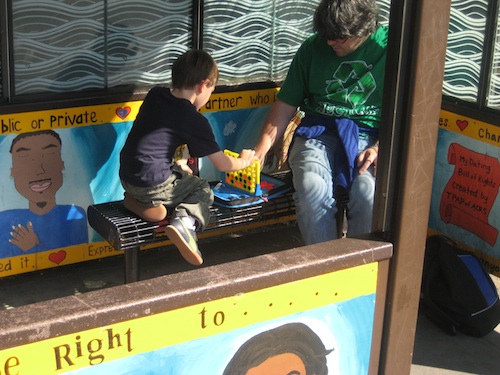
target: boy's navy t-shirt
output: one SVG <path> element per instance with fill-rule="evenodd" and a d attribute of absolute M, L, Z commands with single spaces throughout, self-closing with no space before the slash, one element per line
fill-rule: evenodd
<path fill-rule="evenodd" d="M 208 121 L 195 107 L 190 101 L 173 96 L 169 88 L 154 87 L 147 95 L 141 107 L 120 155 L 120 178 L 130 184 L 141 187 L 151 187 L 165 182 L 172 172 L 173 158 L 176 147 L 187 143 L 191 157 L 203 157 L 221 151 Z"/>

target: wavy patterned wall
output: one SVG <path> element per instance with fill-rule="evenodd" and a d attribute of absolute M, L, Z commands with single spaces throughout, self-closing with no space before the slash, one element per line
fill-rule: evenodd
<path fill-rule="evenodd" d="M 495 32 L 495 38 L 494 53 L 489 85 L 490 84 L 488 96 L 487 101 L 487 106 L 496 109 L 500 109 L 500 38 L 500 15 L 497 20 L 497 24 Z"/>
<path fill-rule="evenodd" d="M 319 0 L 305 1 L 281 0 L 272 1 L 232 0 L 228 1 L 206 0 L 205 5 L 203 42 L 206 49 L 212 52 L 219 65 L 221 72 L 221 83 L 240 83 L 252 81 L 282 80 L 290 62 L 295 52 L 302 42 L 312 31 L 312 16 Z"/>
<path fill-rule="evenodd" d="M 108 0 L 106 10 L 103 1 L 81 0 L 36 0 L 14 0 L 13 5 L 16 94 L 22 94 L 42 92 L 62 92 L 111 87 L 123 84 L 153 84 L 168 81 L 170 76 L 168 63 L 189 47 L 191 32 L 191 0 L 150 1 Z"/>
<path fill-rule="evenodd" d="M 100 1 L 96 0 L 13 0 L 14 50 L 16 95 L 49 92 L 66 92 L 129 85 L 151 85 L 170 82 L 170 65 L 174 58 L 189 48 L 192 29 L 191 0 L 155 0 L 151 1 L 119 0 Z M 221 73 L 220 84 L 232 85 L 249 82 L 284 80 L 290 62 L 301 43 L 312 31 L 312 16 L 319 0 L 232 0 L 228 1 L 206 0 L 204 4 L 204 22 L 203 45 L 217 60 Z M 380 1 L 383 16 L 388 14 L 389 0 Z"/>
<path fill-rule="evenodd" d="M 389 23 L 390 10 L 391 4 L 391 0 L 377 0 L 379 9 L 379 15 L 381 24 L 386 25 L 386 27 Z"/>
<path fill-rule="evenodd" d="M 443 89 L 443 94 L 451 96 L 467 101 L 475 102 L 477 99 L 481 65 L 481 60 L 484 47 L 484 36 L 486 21 L 488 0 L 452 0 L 447 51 L 445 66 L 445 73 Z"/>
<path fill-rule="evenodd" d="M 2 97 L 4 93 L 3 88 L 4 90 L 3 86 L 2 81 L 3 83 L 2 74 L 2 50 L 0 47 L 0 98 Z"/>

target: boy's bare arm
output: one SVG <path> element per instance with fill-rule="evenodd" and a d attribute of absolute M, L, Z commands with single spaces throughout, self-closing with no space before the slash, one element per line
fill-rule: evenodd
<path fill-rule="evenodd" d="M 244 149 L 241 152 L 239 157 L 237 158 L 232 157 L 225 154 L 221 151 L 208 155 L 208 157 L 217 169 L 221 171 L 226 172 L 234 171 L 246 168 L 256 159 L 254 150 Z"/>

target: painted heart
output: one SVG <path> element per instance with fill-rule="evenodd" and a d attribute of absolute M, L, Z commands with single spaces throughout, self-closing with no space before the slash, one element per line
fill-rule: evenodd
<path fill-rule="evenodd" d="M 60 251 L 53 253 L 52 252 L 49 256 L 49 260 L 57 264 L 60 264 L 66 257 L 66 253 L 64 250 L 60 250 Z"/>
<path fill-rule="evenodd" d="M 117 108 L 116 111 L 117 116 L 121 118 L 121 119 L 125 119 L 130 113 L 131 112 L 131 108 L 128 106 L 122 108 L 120 107 Z"/>
<path fill-rule="evenodd" d="M 461 131 L 465 130 L 466 127 L 467 129 L 468 124 L 469 124 L 467 120 L 457 120 L 456 123 L 458 127 L 459 127 Z"/>

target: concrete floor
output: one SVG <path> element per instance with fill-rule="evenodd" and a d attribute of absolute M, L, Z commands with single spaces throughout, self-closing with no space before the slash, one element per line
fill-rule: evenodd
<path fill-rule="evenodd" d="M 450 336 L 439 329 L 423 315 L 419 315 L 417 326 L 411 375 L 427 375 L 468 374 L 495 375 L 500 374 L 500 326 L 493 332 L 482 338 L 475 338 L 459 333 L 455 336 Z M 94 261 L 0 279 L 0 310 L 14 308 L 24 305 L 122 284 L 124 280 L 123 261 L 121 255 Z M 200 247 L 205 257 L 205 266 L 239 258 L 243 255 L 247 257 L 256 256 L 254 242 L 263 240 L 250 233 L 243 235 L 228 235 L 223 238 L 200 240 Z M 140 261 L 141 279 L 144 280 L 162 275 L 184 271 L 193 267 L 185 262 L 173 246 L 162 249 L 152 249 L 141 253 Z M 296 226 L 284 225 L 272 230 L 272 244 L 261 252 L 271 252 L 303 245 Z M 495 282 L 500 289 L 500 279 L 494 278 Z"/>
<path fill-rule="evenodd" d="M 465 374 L 496 375 L 500 374 L 500 325 L 492 332 L 481 338 L 476 338 L 459 333 L 455 336 L 450 336 L 432 323 L 425 315 L 419 314 L 417 325 L 412 367 L 411 368 L 411 375 L 436 375 Z M 493 276 L 497 289 L 500 290 L 500 279 Z"/>

